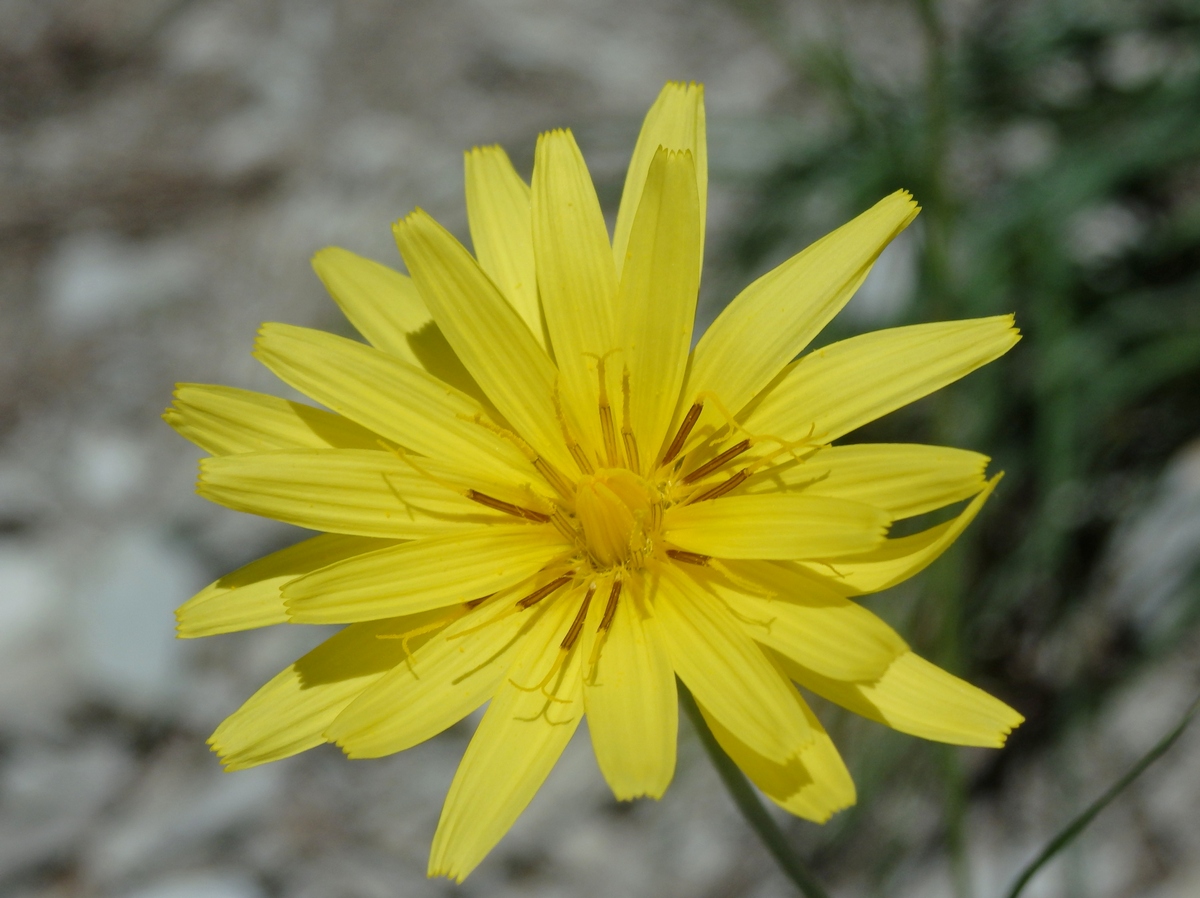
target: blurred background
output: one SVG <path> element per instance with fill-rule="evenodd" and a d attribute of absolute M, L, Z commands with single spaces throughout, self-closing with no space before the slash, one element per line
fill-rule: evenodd
<path fill-rule="evenodd" d="M 330 747 L 252 771 L 223 775 L 203 739 L 260 684 L 325 635 L 320 628 L 285 627 L 185 643 L 173 640 L 172 609 L 213 578 L 298 538 L 298 531 L 214 507 L 191 494 L 197 452 L 157 419 L 178 380 L 282 391 L 249 355 L 257 323 L 273 319 L 349 332 L 307 265 L 312 252 L 331 243 L 398 265 L 388 224 L 419 203 L 465 239 L 460 152 L 476 144 L 502 142 L 527 175 L 538 130 L 572 126 L 612 215 L 641 117 L 667 78 L 706 81 L 713 181 L 701 327 L 748 281 L 899 186 L 913 191 L 924 208 L 821 342 L 895 324 L 1014 311 L 1026 338 L 1004 359 L 853 438 L 943 442 L 987 452 L 1007 475 L 993 501 L 953 551 L 915 581 L 868 601 L 924 653 L 1007 700 L 1029 718 L 1003 753 L 944 749 L 817 706 L 854 772 L 861 803 L 822 827 L 790 819 L 789 833 L 835 896 L 996 897 L 1046 839 L 1168 731 L 1200 687 L 1200 4 L 1183 0 L 852 0 L 355 0 L 0 0 L 0 897 L 258 898 L 471 895 L 785 896 L 794 893 L 743 823 L 686 726 L 676 781 L 663 801 L 618 805 L 604 788 L 583 729 L 520 822 L 462 888 L 424 879 L 425 860 L 443 795 L 471 729 L 464 725 L 396 758 L 351 763 Z M 1194 728 L 1033 883 L 1028 896 L 1192 898 L 1200 892 L 1200 730 Z"/>

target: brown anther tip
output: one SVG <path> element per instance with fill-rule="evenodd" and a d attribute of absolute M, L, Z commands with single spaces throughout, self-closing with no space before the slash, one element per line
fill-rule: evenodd
<path fill-rule="evenodd" d="M 575 571 L 571 571 L 566 574 L 544 585 L 527 596 L 517 602 L 517 606 L 523 609 L 527 609 L 543 599 L 564 585 L 571 581 L 574 575 Z"/>
<path fill-rule="evenodd" d="M 706 555 L 675 549 L 668 549 L 666 554 L 673 559 L 685 563 L 701 566 L 707 566 L 712 557 Z"/>
<path fill-rule="evenodd" d="M 465 494 L 467 498 L 480 504 L 508 514 L 538 523 L 547 523 L 551 521 L 551 516 L 547 514 L 512 504 L 472 489 L 468 489 Z"/>
<path fill-rule="evenodd" d="M 661 464 L 666 465 L 673 461 L 682 448 L 684 443 L 694 427 L 703 409 L 703 401 L 698 401 L 691 406 L 675 436 L 664 454 Z"/>
<path fill-rule="evenodd" d="M 686 485 L 702 479 L 748 449 L 751 444 L 750 439 L 745 439 L 740 442 L 682 478 L 682 483 Z"/>
<path fill-rule="evenodd" d="M 612 586 L 605 610 L 598 628 L 601 632 L 609 630 L 615 617 L 617 607 L 623 584 L 620 579 L 615 579 Z"/>
<path fill-rule="evenodd" d="M 560 644 L 560 649 L 565 651 L 570 649 L 577 640 L 582 630 L 592 598 L 597 588 L 596 583 L 592 581 L 582 601 L 579 609 L 571 625 Z"/>
<path fill-rule="evenodd" d="M 748 469 L 742 469 L 723 482 L 709 489 L 697 496 L 689 498 L 685 504 L 692 504 L 721 497 L 734 489 L 750 477 L 752 472 Z"/>

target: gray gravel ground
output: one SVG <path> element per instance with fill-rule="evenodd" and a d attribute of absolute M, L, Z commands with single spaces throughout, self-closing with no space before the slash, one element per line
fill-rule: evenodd
<path fill-rule="evenodd" d="M 690 734 L 683 736 L 677 781 L 663 801 L 617 805 L 598 776 L 584 729 L 511 834 L 461 889 L 424 879 L 425 860 L 443 795 L 471 730 L 467 724 L 397 758 L 351 763 L 331 748 L 244 773 L 223 775 L 203 739 L 249 692 L 321 637 L 310 628 L 282 628 L 184 643 L 173 640 L 172 609 L 209 580 L 296 537 L 290 529 L 213 507 L 191 494 L 197 453 L 157 419 L 176 381 L 216 382 L 280 391 L 248 355 L 257 323 L 271 319 L 347 331 L 307 264 L 310 253 L 332 242 L 394 264 L 389 222 L 418 204 L 464 235 L 460 151 L 476 143 L 503 142 L 527 171 L 538 129 L 574 126 L 606 200 L 615 200 L 640 116 L 668 77 L 707 81 L 714 153 L 710 251 L 737 225 L 743 179 L 820 121 L 770 47 L 725 5 L 681 0 L 502 0 L 326 3 L 259 0 L 1 0 L 0 14 L 0 897 L 188 898 L 471 895 L 774 896 L 792 893 L 740 821 Z M 1200 656 L 1194 649 L 1162 660 L 1070 744 L 1024 765 L 1001 797 L 982 797 L 971 809 L 979 897 L 993 896 L 1040 840 L 1167 729 L 1196 686 Z M 1181 898 L 1200 894 L 1200 727 L 1031 894 Z M 1141 599 L 1194 557 L 1200 541 L 1200 448 L 1167 472 L 1162 495 L 1126 528 L 1104 587 L 1113 614 L 1133 617 Z M 906 897 L 950 895 L 950 880 L 929 798 L 913 795 L 883 809 L 914 847 L 900 874 Z M 866 55 L 904 75 L 906 31 L 864 11 Z M 843 858 L 824 873 L 838 895 L 872 894 L 861 865 Z M 813 844 L 813 826 L 796 827 L 798 844 Z M 705 315 L 722 301 L 710 282 Z"/>

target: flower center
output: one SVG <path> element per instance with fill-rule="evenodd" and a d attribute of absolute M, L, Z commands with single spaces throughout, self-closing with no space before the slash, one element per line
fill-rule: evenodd
<path fill-rule="evenodd" d="M 657 493 L 645 480 L 630 470 L 622 468 L 601 468 L 594 474 L 583 477 L 578 482 L 575 496 L 576 516 L 582 526 L 589 551 L 595 560 L 605 567 L 620 565 L 644 555 L 650 548 L 650 535 L 658 516 L 654 513 L 659 501 Z"/>

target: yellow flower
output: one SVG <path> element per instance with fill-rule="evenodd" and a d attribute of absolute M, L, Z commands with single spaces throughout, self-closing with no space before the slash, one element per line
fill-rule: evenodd
<path fill-rule="evenodd" d="M 531 188 L 497 146 L 466 154 L 466 194 L 474 257 L 422 210 L 396 223 L 395 236 L 412 279 L 336 247 L 318 252 L 313 266 L 368 345 L 282 323 L 262 326 L 255 356 L 285 382 L 333 411 L 226 387 L 181 384 L 166 420 L 213 456 L 202 461 L 198 493 L 224 505 L 326 533 L 255 562 L 215 582 L 178 610 L 179 634 L 189 638 L 286 622 L 349 625 L 266 684 L 218 728 L 209 741 L 231 771 L 275 760 L 330 741 L 354 758 L 386 756 L 431 738 L 490 701 L 451 786 L 434 839 L 428 873 L 463 879 L 505 833 L 538 788 L 585 715 L 599 766 L 618 799 L 662 795 L 674 773 L 678 716 L 676 675 L 689 687 L 720 744 L 767 795 L 792 813 L 820 822 L 855 801 L 854 785 L 830 739 L 793 684 L 904 732 L 957 745 L 1000 746 L 1022 717 L 1004 704 L 914 655 L 896 632 L 851 599 L 910 578 L 937 557 L 976 515 L 997 481 L 983 476 L 988 459 L 974 452 L 924 445 L 831 445 L 848 432 L 955 380 L 1006 352 L 1018 339 L 1010 316 L 903 327 L 862 335 L 795 358 L 855 292 L 883 248 L 919 211 L 908 193 L 896 192 L 744 289 L 689 352 L 701 265 L 707 173 L 702 88 L 668 83 L 647 116 L 633 154 L 611 243 L 588 171 L 570 131 L 547 132 L 538 140 Z M 955 519 L 914 535 L 887 539 L 890 523 L 970 499 Z"/>

